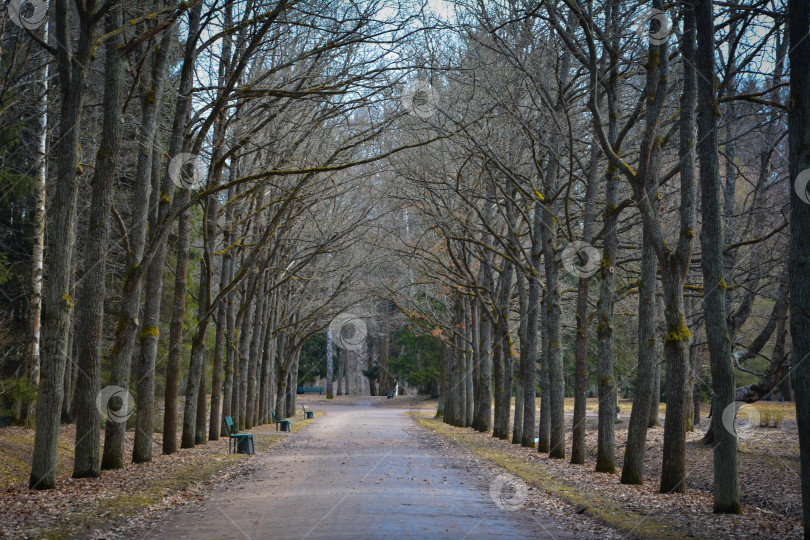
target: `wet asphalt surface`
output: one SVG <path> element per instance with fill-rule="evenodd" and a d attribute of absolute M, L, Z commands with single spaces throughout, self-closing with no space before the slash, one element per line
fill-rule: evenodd
<path fill-rule="evenodd" d="M 328 413 L 267 452 L 255 455 L 246 466 L 249 472 L 244 479 L 214 488 L 212 495 L 201 502 L 171 512 L 146 538 L 229 538 L 266 539 L 331 538 L 573 538 L 552 520 L 525 509 L 509 510 L 510 504 L 521 496 L 512 490 L 499 499 L 490 489 L 497 478 L 476 462 L 458 456 L 451 445 L 441 443 L 437 436 L 420 427 L 403 409 L 370 407 L 371 403 L 359 403 L 354 406 L 318 405 Z"/>

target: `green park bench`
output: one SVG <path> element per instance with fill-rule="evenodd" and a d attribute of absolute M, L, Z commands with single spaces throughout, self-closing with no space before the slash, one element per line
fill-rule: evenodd
<path fill-rule="evenodd" d="M 271 408 L 271 412 L 273 420 L 276 424 L 276 430 L 279 431 L 279 424 L 281 427 L 281 431 L 290 432 L 291 430 L 291 421 L 286 419 L 282 420 L 278 419 L 274 411 Z"/>
<path fill-rule="evenodd" d="M 231 445 L 233 440 L 233 452 L 236 453 L 254 454 L 254 443 L 252 434 L 241 434 L 237 433 L 231 416 L 227 416 L 224 418 L 229 438 L 229 448 L 228 452 L 231 453 Z"/>
<path fill-rule="evenodd" d="M 324 387 L 297 387 L 297 393 L 299 394 L 312 393 L 316 393 L 323 394 L 324 390 Z"/>
<path fill-rule="evenodd" d="M 387 399 L 392 399 L 394 396 L 394 392 L 392 391 L 387 394 Z"/>
<path fill-rule="evenodd" d="M 307 410 L 303 403 L 301 404 L 303 411 L 305 415 L 306 419 L 313 419 L 314 417 L 314 411 L 310 410 Z"/>

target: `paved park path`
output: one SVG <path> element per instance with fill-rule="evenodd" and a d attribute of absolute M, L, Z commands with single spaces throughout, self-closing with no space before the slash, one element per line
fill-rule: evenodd
<path fill-rule="evenodd" d="M 216 488 L 203 502 L 171 512 L 147 538 L 247 538 L 251 539 L 318 538 L 570 538 L 551 518 L 539 518 L 527 509 L 511 511 L 495 504 L 488 493 L 493 476 L 475 462 L 455 456 L 448 445 L 440 443 L 435 435 L 420 427 L 403 409 L 370 407 L 371 403 L 359 403 L 354 406 L 318 405 L 328 413 L 268 452 L 254 456 L 250 465 L 250 473 L 244 482 Z"/>

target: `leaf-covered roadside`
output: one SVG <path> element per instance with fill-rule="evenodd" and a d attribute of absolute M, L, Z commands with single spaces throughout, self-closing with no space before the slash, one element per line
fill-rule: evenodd
<path fill-rule="evenodd" d="M 106 536 L 109 530 L 125 525 L 126 521 L 159 507 L 170 507 L 203 497 L 206 490 L 198 488 L 241 474 L 251 457 L 240 454 L 228 454 L 228 439 L 224 438 L 166 456 L 156 451 L 154 461 L 146 464 L 127 463 L 123 469 L 103 472 L 98 479 L 71 479 L 75 426 L 69 425 L 60 429 L 60 466 L 57 488 L 49 491 L 28 490 L 27 486 L 33 431 L 16 428 L 0 429 L 0 448 L 3 454 L 0 463 L 0 499 L 0 537 L 21 538 L 66 538 Z M 285 434 L 277 433 L 273 424 L 252 429 L 257 453 L 266 452 L 273 445 L 284 439 Z M 314 420 L 305 420 L 301 412 L 291 419 L 293 432 L 304 427 Z M 131 450 L 134 433 L 127 432 L 127 451 Z M 153 443 L 158 450 L 162 443 L 161 434 L 155 434 Z M 317 411 L 316 418 L 324 413 Z"/>
<path fill-rule="evenodd" d="M 619 484 L 620 474 L 611 475 L 594 472 L 594 456 L 589 456 L 584 466 L 572 465 L 566 460 L 553 460 L 533 449 L 517 446 L 470 429 L 453 427 L 443 423 L 438 419 L 421 417 L 416 413 L 420 425 L 449 440 L 478 458 L 492 463 L 523 479 L 530 487 L 526 506 L 544 508 L 550 502 L 564 502 L 568 515 L 583 514 L 595 518 L 620 532 L 626 538 L 663 538 L 684 537 L 717 538 L 761 537 L 802 538 L 801 520 L 745 504 L 742 515 L 717 515 L 712 513 L 712 494 L 690 488 L 693 483 L 702 484 L 701 475 L 711 472 L 711 467 L 690 467 L 689 487 L 683 495 L 659 495 L 654 471 L 648 471 L 647 483 L 640 487 Z M 776 475 L 768 475 L 772 490 L 779 490 L 777 483 L 782 482 Z M 595 441 L 587 440 L 589 450 L 595 446 Z"/>

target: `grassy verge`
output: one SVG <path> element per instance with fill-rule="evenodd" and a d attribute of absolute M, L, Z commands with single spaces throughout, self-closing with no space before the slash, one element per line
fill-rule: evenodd
<path fill-rule="evenodd" d="M 638 512 L 628 508 L 620 501 L 606 497 L 602 494 L 590 493 L 574 485 L 570 485 L 551 475 L 541 464 L 531 463 L 509 454 L 497 446 L 508 448 L 507 443 L 495 440 L 485 434 L 471 430 L 452 427 L 435 418 L 423 418 L 417 412 L 415 416 L 420 425 L 451 441 L 479 458 L 487 460 L 513 474 L 537 489 L 562 500 L 576 508 L 583 509 L 585 513 L 603 522 L 609 526 L 637 537 L 652 538 L 681 538 L 694 537 L 693 531 L 681 530 L 672 524 L 650 519 L 646 513 Z"/>

